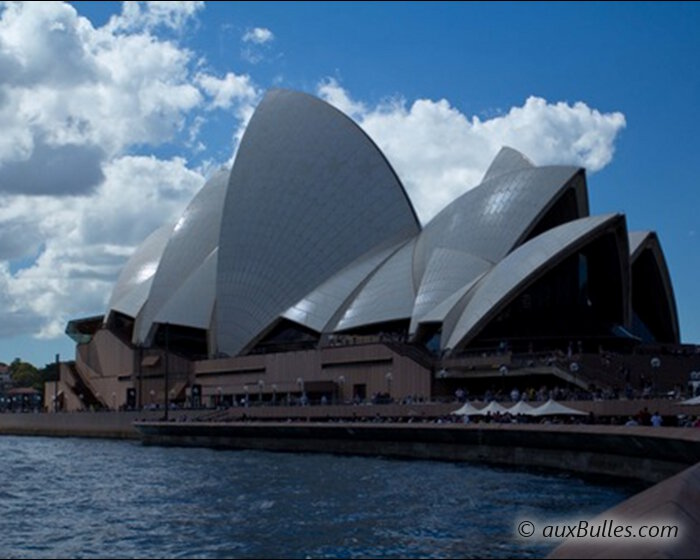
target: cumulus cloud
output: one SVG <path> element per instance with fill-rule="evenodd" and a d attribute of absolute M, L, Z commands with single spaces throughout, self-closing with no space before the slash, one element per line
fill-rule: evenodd
<path fill-rule="evenodd" d="M 201 87 L 211 98 L 211 108 L 230 109 L 235 103 L 241 106 L 245 107 L 256 101 L 259 94 L 248 75 L 237 75 L 233 72 L 229 72 L 222 78 L 218 78 L 214 76 L 205 74 L 201 74 L 197 76 L 197 81 Z"/>
<path fill-rule="evenodd" d="M 105 28 L 94 29 L 87 19 L 78 16 L 73 7 L 60 3 L 27 3 L 8 4 L 0 18 L 0 52 L 5 65 L 14 68 L 0 83 L 0 96 L 4 101 L 0 110 L 0 124 L 4 133 L 0 143 L 0 166 L 29 162 L 33 166 L 50 166 L 55 159 L 39 157 L 57 152 L 79 158 L 82 164 L 92 168 L 101 166 L 107 159 L 134 144 L 157 144 L 166 141 L 183 128 L 188 112 L 200 105 L 203 98 L 199 89 L 189 81 L 191 54 L 170 42 L 159 40 L 146 33 L 138 34 L 111 33 Z M 50 187 L 27 187 L 41 193 Z M 76 184 L 76 191 L 85 190 L 85 184 Z M 35 173 L 53 174 L 54 170 L 46 169 Z M 16 184 L 9 188 L 15 192 L 23 187 Z"/>
<path fill-rule="evenodd" d="M 363 103 L 353 100 L 345 89 L 341 87 L 336 79 L 332 78 L 327 78 L 319 83 L 317 90 L 317 95 L 347 115 L 360 120 L 369 112 L 367 107 Z"/>
<path fill-rule="evenodd" d="M 55 194 L 89 192 L 104 180 L 101 163 L 105 155 L 99 146 L 91 145 L 69 144 L 51 146 L 39 139 L 35 144 L 31 153 L 27 159 L 11 161 L 0 166 L 0 192 L 21 192 L 35 194 Z"/>
<path fill-rule="evenodd" d="M 264 44 L 269 42 L 274 39 L 274 35 L 270 29 L 259 27 L 257 27 L 246 31 L 242 38 L 243 42 L 249 42 L 257 44 Z"/>
<path fill-rule="evenodd" d="M 162 27 L 174 30 L 180 30 L 192 19 L 196 12 L 204 7 L 204 1 L 125 1 L 122 5 L 122 13 L 111 18 L 107 28 L 112 31 L 123 30 L 152 30 L 158 27 Z"/>
<path fill-rule="evenodd" d="M 274 39 L 274 35 L 270 29 L 259 27 L 247 30 L 242 39 L 244 46 L 241 50 L 241 57 L 248 62 L 255 65 L 265 59 L 270 52 L 271 45 Z"/>
<path fill-rule="evenodd" d="M 425 223 L 451 201 L 479 183 L 488 166 L 502 146 L 510 146 L 522 152 L 538 164 L 570 164 L 583 166 L 590 172 L 595 172 L 609 163 L 614 153 L 614 142 L 625 125 L 625 116 L 619 112 L 601 113 L 581 102 L 572 105 L 562 102 L 552 103 L 536 96 L 528 97 L 522 106 L 512 108 L 505 114 L 484 120 L 463 114 L 446 100 L 418 99 L 409 104 L 405 99 L 391 99 L 371 108 L 357 101 L 333 79 L 326 79 L 319 84 L 317 91 L 320 96 L 354 118 L 382 149 L 402 180 L 421 220 Z"/>
<path fill-rule="evenodd" d="M 125 2 L 121 12 L 102 27 L 95 27 L 68 3 L 54 2 L 0 3 L 0 164 L 0 302 L 3 306 L 3 321 L 14 335 L 58 336 L 69 318 L 102 311 L 120 267 L 148 233 L 179 214 L 204 181 L 202 174 L 189 168 L 184 157 L 157 158 L 148 152 L 164 144 L 178 142 L 194 151 L 200 147 L 197 137 L 211 111 L 227 111 L 234 123 L 247 118 L 257 95 L 250 78 L 230 73 L 221 79 L 209 76 L 193 53 L 178 44 L 178 33 L 189 27 L 203 2 Z"/>
<path fill-rule="evenodd" d="M 167 221 L 180 214 L 205 180 L 200 174 L 187 168 L 185 159 L 162 160 L 149 156 L 123 156 L 105 165 L 105 179 L 93 195 L 64 197 L 19 195 L 5 198 L 0 223 L 9 223 L 15 232 L 24 231 L 33 234 L 32 245 L 22 248 L 25 252 L 41 242 L 42 250 L 35 262 L 12 274 L 7 263 L 0 263 L 0 289 L 6 297 L 5 308 L 10 315 L 15 314 L 22 319 L 21 326 L 31 333 L 45 338 L 61 335 L 68 319 L 88 313 L 98 313 L 104 310 L 105 301 L 121 268 L 134 249 L 148 234 Z M 12 244 L 4 247 L 5 251 L 12 249 Z"/>

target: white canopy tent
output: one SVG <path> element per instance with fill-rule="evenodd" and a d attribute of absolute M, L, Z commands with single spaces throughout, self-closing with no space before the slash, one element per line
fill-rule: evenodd
<path fill-rule="evenodd" d="M 536 416 L 563 415 L 569 416 L 572 415 L 586 416 L 588 413 L 572 408 L 563 405 L 550 398 L 547 402 L 536 408 L 531 411 L 529 415 Z"/>
<path fill-rule="evenodd" d="M 696 405 L 700 404 L 700 395 L 693 398 L 685 400 L 679 403 L 679 404 L 684 405 Z"/>
<path fill-rule="evenodd" d="M 521 400 L 513 406 L 508 409 L 508 412 L 512 415 L 532 415 L 532 411 L 536 409 L 524 401 Z"/>
<path fill-rule="evenodd" d="M 455 415 L 465 416 L 478 415 L 482 414 L 481 410 L 475 407 L 468 402 L 465 402 L 463 406 L 459 409 L 451 413 Z"/>
<path fill-rule="evenodd" d="M 484 415 L 488 415 L 489 413 L 493 415 L 498 414 L 504 414 L 510 411 L 495 401 L 491 401 L 488 405 L 481 410 L 479 414 Z"/>

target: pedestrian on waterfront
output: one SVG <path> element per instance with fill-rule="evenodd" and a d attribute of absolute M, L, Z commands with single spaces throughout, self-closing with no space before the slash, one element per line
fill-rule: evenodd
<path fill-rule="evenodd" d="M 663 421 L 662 417 L 659 414 L 657 410 L 651 417 L 651 423 L 653 427 L 659 427 L 662 425 Z"/>
<path fill-rule="evenodd" d="M 651 417 L 647 407 L 644 407 L 638 414 L 637 418 L 640 425 L 648 426 L 651 425 L 650 417 Z"/>

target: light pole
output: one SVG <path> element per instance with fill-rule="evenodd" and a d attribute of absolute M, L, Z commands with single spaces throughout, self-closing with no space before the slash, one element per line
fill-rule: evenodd
<path fill-rule="evenodd" d="M 499 369 L 500 375 L 501 373 L 502 385 L 502 391 L 505 396 L 506 388 L 506 377 L 508 373 L 509 369 L 506 365 L 502 365 Z"/>
<path fill-rule="evenodd" d="M 341 405 L 344 401 L 344 390 L 345 380 L 346 382 L 345 376 L 342 375 L 338 377 L 338 383 L 339 389 L 338 393 L 338 398 Z"/>
<path fill-rule="evenodd" d="M 56 413 L 58 409 L 58 383 L 60 379 L 60 354 L 57 353 L 55 356 L 55 369 L 56 367 L 55 376 L 54 386 L 53 405 L 53 412 Z"/>
<path fill-rule="evenodd" d="M 164 382 L 164 405 L 165 409 L 164 414 L 164 418 L 167 422 L 169 411 L 169 361 L 170 329 L 169 322 L 164 325 L 165 329 L 165 359 Z"/>
<path fill-rule="evenodd" d="M 297 384 L 300 390 L 301 394 L 300 400 L 302 405 L 306 405 L 306 398 L 304 381 L 302 377 L 298 377 L 296 381 Z"/>
<path fill-rule="evenodd" d="M 650 364 L 652 368 L 653 375 L 652 376 L 652 396 L 656 396 L 657 392 L 657 372 L 661 364 L 661 360 L 655 356 L 650 359 Z"/>
<path fill-rule="evenodd" d="M 694 398 L 697 394 L 697 388 L 700 387 L 700 371 L 690 371 L 689 393 L 690 393 L 689 397 Z"/>
<path fill-rule="evenodd" d="M 577 385 L 577 377 L 576 375 L 580 368 L 579 364 L 575 361 L 570 363 L 569 368 L 569 369 L 572 374 L 574 378 L 574 385 Z"/>

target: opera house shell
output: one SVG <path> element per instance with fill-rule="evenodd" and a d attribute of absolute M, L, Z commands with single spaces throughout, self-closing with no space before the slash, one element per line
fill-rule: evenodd
<path fill-rule="evenodd" d="M 123 404 L 126 385 L 141 404 L 148 399 L 142 373 L 150 367 L 154 378 L 164 366 L 181 372 L 170 393 L 183 394 L 190 385 L 204 384 L 204 394 L 242 394 L 244 390 L 271 392 L 272 381 L 281 392 L 299 389 L 300 376 L 328 386 L 353 377 L 352 362 L 365 363 L 362 375 L 380 377 L 373 387 L 371 379 L 362 378 L 368 390 L 386 388 L 390 368 L 395 381 L 425 372 L 425 381 L 406 381 L 404 392 L 430 393 L 442 360 L 485 351 L 533 352 L 564 349 L 574 341 L 586 348 L 627 348 L 643 342 L 679 343 L 679 329 L 672 286 L 658 238 L 651 232 L 628 232 L 624 214 L 590 215 L 585 170 L 569 166 L 534 166 L 524 155 L 504 146 L 477 185 L 447 206 L 422 228 L 401 181 L 377 146 L 351 119 L 319 99 L 294 91 L 272 90 L 262 99 L 243 136 L 232 169 L 218 171 L 201 189 L 176 223 L 163 226 L 146 239 L 125 266 L 113 290 L 105 316 L 71 321 L 66 331 L 79 343 L 73 375 L 94 393 L 117 394 Z M 423 354 L 413 370 L 399 366 L 398 357 L 408 360 L 411 354 Z M 365 349 L 383 342 L 391 358 L 376 358 L 382 351 Z M 328 356 L 336 348 L 346 352 L 337 364 Z"/>

